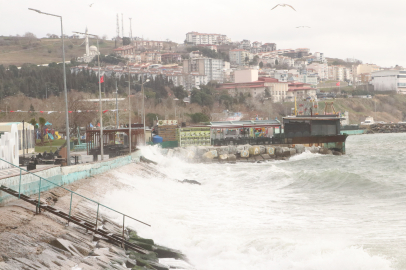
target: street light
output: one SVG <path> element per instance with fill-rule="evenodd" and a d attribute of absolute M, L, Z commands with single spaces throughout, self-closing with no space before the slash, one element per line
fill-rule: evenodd
<path fill-rule="evenodd" d="M 65 118 L 66 124 L 67 150 L 67 164 L 69 167 L 71 163 L 70 160 L 70 140 L 69 125 L 68 108 L 67 93 L 66 78 L 65 57 L 64 42 L 63 25 L 62 16 L 57 15 L 48 13 L 42 12 L 41 11 L 36 9 L 28 8 L 28 9 L 36 12 L 42 14 L 56 17 L 60 18 L 61 24 L 61 32 L 62 44 L 63 64 L 63 75 L 64 83 L 65 103 Z"/>
<path fill-rule="evenodd" d="M 145 76 L 142 76 L 142 85 L 141 83 L 142 91 L 142 101 L 143 117 L 143 124 L 144 140 L 144 146 L 146 143 L 146 135 L 145 120 L 146 116 L 145 118 L 145 101 L 144 88 L 144 84 L 150 81 L 148 78 L 144 83 L 143 81 L 143 77 Z"/>
<path fill-rule="evenodd" d="M 101 90 L 101 83 L 100 61 L 100 57 L 99 43 L 99 39 L 98 35 L 90 34 L 86 33 L 78 32 L 73 31 L 73 33 L 81 34 L 95 37 L 97 40 L 98 60 L 98 68 L 99 88 L 99 100 L 100 106 L 99 104 L 100 116 L 100 137 L 101 153 L 100 151 L 101 156 L 101 160 L 104 160 L 104 156 L 103 158 L 104 152 L 104 147 L 103 128 L 102 109 Z"/>

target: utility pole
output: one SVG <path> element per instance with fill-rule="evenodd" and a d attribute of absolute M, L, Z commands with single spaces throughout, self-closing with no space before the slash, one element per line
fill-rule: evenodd
<path fill-rule="evenodd" d="M 128 89 L 129 105 L 129 151 L 131 155 L 131 153 L 131 121 L 131 100 L 130 95 L 131 97 L 130 83 L 131 75 L 130 73 L 129 62 L 128 60 L 127 65 L 129 78 L 128 81 Z"/>
<path fill-rule="evenodd" d="M 119 122 L 118 107 L 118 95 L 117 80 L 116 83 L 116 127 L 118 130 Z"/>
<path fill-rule="evenodd" d="M 119 15 L 117 12 L 116 17 L 116 22 L 117 20 L 116 25 L 116 40 L 115 44 L 116 42 L 115 46 L 116 45 L 115 47 L 117 47 L 117 41 L 118 41 L 120 37 L 119 24 Z"/>

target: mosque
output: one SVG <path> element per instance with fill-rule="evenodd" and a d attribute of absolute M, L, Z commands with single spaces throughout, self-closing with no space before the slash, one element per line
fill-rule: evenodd
<path fill-rule="evenodd" d="M 80 62 L 88 63 L 92 61 L 95 56 L 99 55 L 99 53 L 97 47 L 92 45 L 93 46 L 89 46 L 89 41 L 87 33 L 88 33 L 88 30 L 87 27 L 85 32 L 86 34 L 85 40 L 86 54 L 83 55 L 83 57 L 78 57 L 77 61 Z"/>

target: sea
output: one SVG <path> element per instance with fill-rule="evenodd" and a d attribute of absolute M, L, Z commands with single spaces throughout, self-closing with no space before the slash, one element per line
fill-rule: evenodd
<path fill-rule="evenodd" d="M 274 161 L 262 163 L 213 164 L 191 164 L 176 158 L 165 157 L 157 147 L 142 147 L 142 155 L 159 163 L 151 166 L 153 173 L 143 172 L 132 175 L 116 170 L 116 178 L 130 187 L 112 190 L 103 199 L 105 203 L 115 209 L 119 209 L 153 225 L 149 227 L 129 220 L 128 225 L 133 226 L 141 236 L 154 239 L 156 243 L 181 250 L 196 268 L 202 270 L 258 270 L 281 269 L 319 270 L 406 269 L 406 134 L 351 135 L 346 141 L 346 155 L 340 156 L 314 154 L 307 152 L 293 157 L 286 161 Z M 201 185 L 186 184 L 176 181 L 185 179 L 200 181 Z"/>

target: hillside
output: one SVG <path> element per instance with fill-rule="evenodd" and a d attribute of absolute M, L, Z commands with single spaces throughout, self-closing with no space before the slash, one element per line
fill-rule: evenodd
<path fill-rule="evenodd" d="M 47 64 L 53 62 L 62 62 L 62 48 L 61 39 L 51 39 L 45 38 L 39 39 L 27 37 L 12 37 L 0 36 L 0 65 L 4 65 L 6 66 L 13 65 L 20 66 L 25 63 L 39 64 Z M 84 38 L 79 39 L 65 39 L 65 54 L 66 62 L 75 57 L 82 56 L 85 52 Z M 114 41 L 106 40 L 99 40 L 100 50 L 102 54 L 108 54 L 112 52 L 115 46 Z M 96 39 L 89 39 L 90 45 L 96 45 Z"/>

